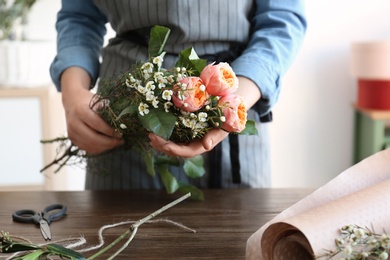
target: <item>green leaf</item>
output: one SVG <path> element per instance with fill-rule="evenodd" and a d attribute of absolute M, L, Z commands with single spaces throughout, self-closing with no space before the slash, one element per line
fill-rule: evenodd
<path fill-rule="evenodd" d="M 151 109 L 150 109 L 149 113 L 143 116 L 139 114 L 138 113 L 138 117 L 143 126 L 148 130 L 153 132 L 155 134 L 167 140 L 169 139 L 173 131 L 175 125 L 176 119 L 176 117 L 171 113 L 166 113 L 163 109 L 159 109 L 153 108 Z"/>
<path fill-rule="evenodd" d="M 156 165 L 161 164 L 165 164 L 175 166 L 180 166 L 180 159 L 179 161 L 178 157 L 174 156 L 162 155 L 160 155 L 155 158 L 156 159 L 155 162 Z"/>
<path fill-rule="evenodd" d="M 39 250 L 38 250 L 34 252 L 28 254 L 21 257 L 14 258 L 14 259 L 27 260 L 36 260 L 41 259 L 39 258 L 45 254 L 47 254 L 47 252 L 46 252 L 41 249 Z"/>
<path fill-rule="evenodd" d="M 245 129 L 238 134 L 245 135 L 258 135 L 258 132 L 254 121 L 252 120 L 247 120 L 245 127 Z"/>
<path fill-rule="evenodd" d="M 171 194 L 175 192 L 179 189 L 179 184 L 176 178 L 169 172 L 167 164 L 161 164 L 157 166 L 157 168 L 159 173 L 166 190 L 168 194 Z"/>
<path fill-rule="evenodd" d="M 170 29 L 166 27 L 162 26 L 155 26 L 151 29 L 148 49 L 149 57 L 156 57 L 160 55 L 163 52 L 165 45 L 170 33 Z"/>
<path fill-rule="evenodd" d="M 184 194 L 185 194 L 189 192 L 191 193 L 191 198 L 195 200 L 198 200 L 203 201 L 204 199 L 204 197 L 203 192 L 196 187 L 195 186 L 184 183 L 180 183 L 179 185 L 180 185 L 179 191 Z"/>
<path fill-rule="evenodd" d="M 155 171 L 154 167 L 155 161 L 154 156 L 152 152 L 146 152 L 144 156 L 144 160 L 147 170 L 148 174 L 153 177 L 155 176 Z"/>
<path fill-rule="evenodd" d="M 118 116 L 116 119 L 116 120 L 120 120 L 122 116 L 129 114 L 131 115 L 137 112 L 138 109 L 136 105 L 129 105 L 129 106 L 122 110 L 122 111 Z"/>
<path fill-rule="evenodd" d="M 0 245 L 2 246 L 0 252 L 5 253 L 12 253 L 22 251 L 27 251 L 32 250 L 41 249 L 41 247 L 36 245 L 31 244 L 27 244 L 15 242 L 1 241 Z"/>
<path fill-rule="evenodd" d="M 57 256 L 65 257 L 69 258 L 73 260 L 85 260 L 86 258 L 81 254 L 77 252 L 59 245 L 55 244 L 50 244 L 46 246 L 48 251 L 52 254 L 59 255 Z"/>
<path fill-rule="evenodd" d="M 193 70 L 197 72 L 198 73 L 194 76 L 198 76 L 204 68 L 208 62 L 204 59 L 200 59 L 193 48 L 192 47 L 182 51 L 179 55 L 178 62 L 177 60 L 176 67 L 186 67 L 188 71 L 189 70 Z"/>
<path fill-rule="evenodd" d="M 201 177 L 205 174 L 204 163 L 204 159 L 202 155 L 198 155 L 191 158 L 188 158 L 184 159 L 184 164 L 183 168 L 187 176 L 193 178 L 197 178 Z"/>

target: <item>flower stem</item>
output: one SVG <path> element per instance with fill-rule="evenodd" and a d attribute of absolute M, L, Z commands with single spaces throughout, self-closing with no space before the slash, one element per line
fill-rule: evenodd
<path fill-rule="evenodd" d="M 188 193 L 168 204 L 147 216 L 139 220 L 130 226 L 128 230 L 115 240 L 104 248 L 100 250 L 100 251 L 88 258 L 88 260 L 90 260 L 94 259 L 113 247 L 130 234 L 131 234 L 130 238 L 127 241 L 119 250 L 108 259 L 112 259 L 121 253 L 130 243 L 134 237 L 139 227 L 146 222 L 165 211 L 170 208 L 174 206 L 191 196 L 191 193 Z"/>

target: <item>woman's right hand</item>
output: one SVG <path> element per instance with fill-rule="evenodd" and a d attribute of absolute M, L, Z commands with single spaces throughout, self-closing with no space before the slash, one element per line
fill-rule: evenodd
<path fill-rule="evenodd" d="M 90 103 L 93 96 L 89 89 L 91 81 L 89 74 L 84 69 L 77 67 L 70 67 L 64 71 L 61 77 L 61 83 L 62 101 L 65 113 L 68 137 L 74 145 L 90 154 L 97 154 L 114 148 L 124 143 L 123 139 L 94 111 L 90 108 Z"/>

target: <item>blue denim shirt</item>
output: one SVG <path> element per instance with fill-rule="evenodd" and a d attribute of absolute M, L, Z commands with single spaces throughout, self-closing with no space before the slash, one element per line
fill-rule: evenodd
<path fill-rule="evenodd" d="M 301 45 L 306 29 L 303 0 L 256 0 L 248 18 L 249 24 L 249 36 L 246 42 L 246 46 L 241 55 L 233 61 L 232 66 L 237 75 L 247 77 L 257 84 L 262 94 L 261 100 L 255 105 L 255 109 L 262 115 L 267 114 L 276 102 L 280 92 L 280 80 L 293 61 Z M 63 0 L 61 9 L 58 14 L 56 28 L 58 33 L 57 42 L 57 54 L 51 66 L 50 71 L 53 82 L 60 92 L 60 76 L 66 68 L 73 66 L 84 68 L 95 82 L 99 76 L 100 59 L 104 37 L 106 33 L 106 24 L 109 20 L 110 13 L 105 13 L 91 0 Z"/>

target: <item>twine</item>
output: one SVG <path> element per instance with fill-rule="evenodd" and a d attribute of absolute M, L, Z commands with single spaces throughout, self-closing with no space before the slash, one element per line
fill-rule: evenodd
<path fill-rule="evenodd" d="M 81 253 L 101 249 L 105 244 L 103 232 L 108 229 L 109 229 L 125 225 L 133 224 L 138 221 L 129 220 L 117 223 L 105 225 L 100 228 L 98 232 L 98 236 L 99 242 L 97 245 L 87 247 L 76 250 Z M 82 236 L 75 238 L 70 238 L 53 241 L 45 242 L 47 243 L 38 244 L 38 246 L 44 246 L 50 244 L 59 244 L 69 249 L 79 248 L 87 243 L 86 239 Z M 173 221 L 168 219 L 158 219 L 154 220 L 149 220 L 144 223 L 155 223 L 160 222 L 169 224 L 177 227 L 185 231 L 196 233 L 196 230 L 190 228 L 178 222 Z M 0 256 L 0 258 L 8 257 L 5 260 L 9 260 L 25 252 L 17 252 L 9 256 Z M 27 243 L 32 244 L 31 241 L 23 237 L 15 236 L 11 236 L 11 237 L 22 241 Z"/>

